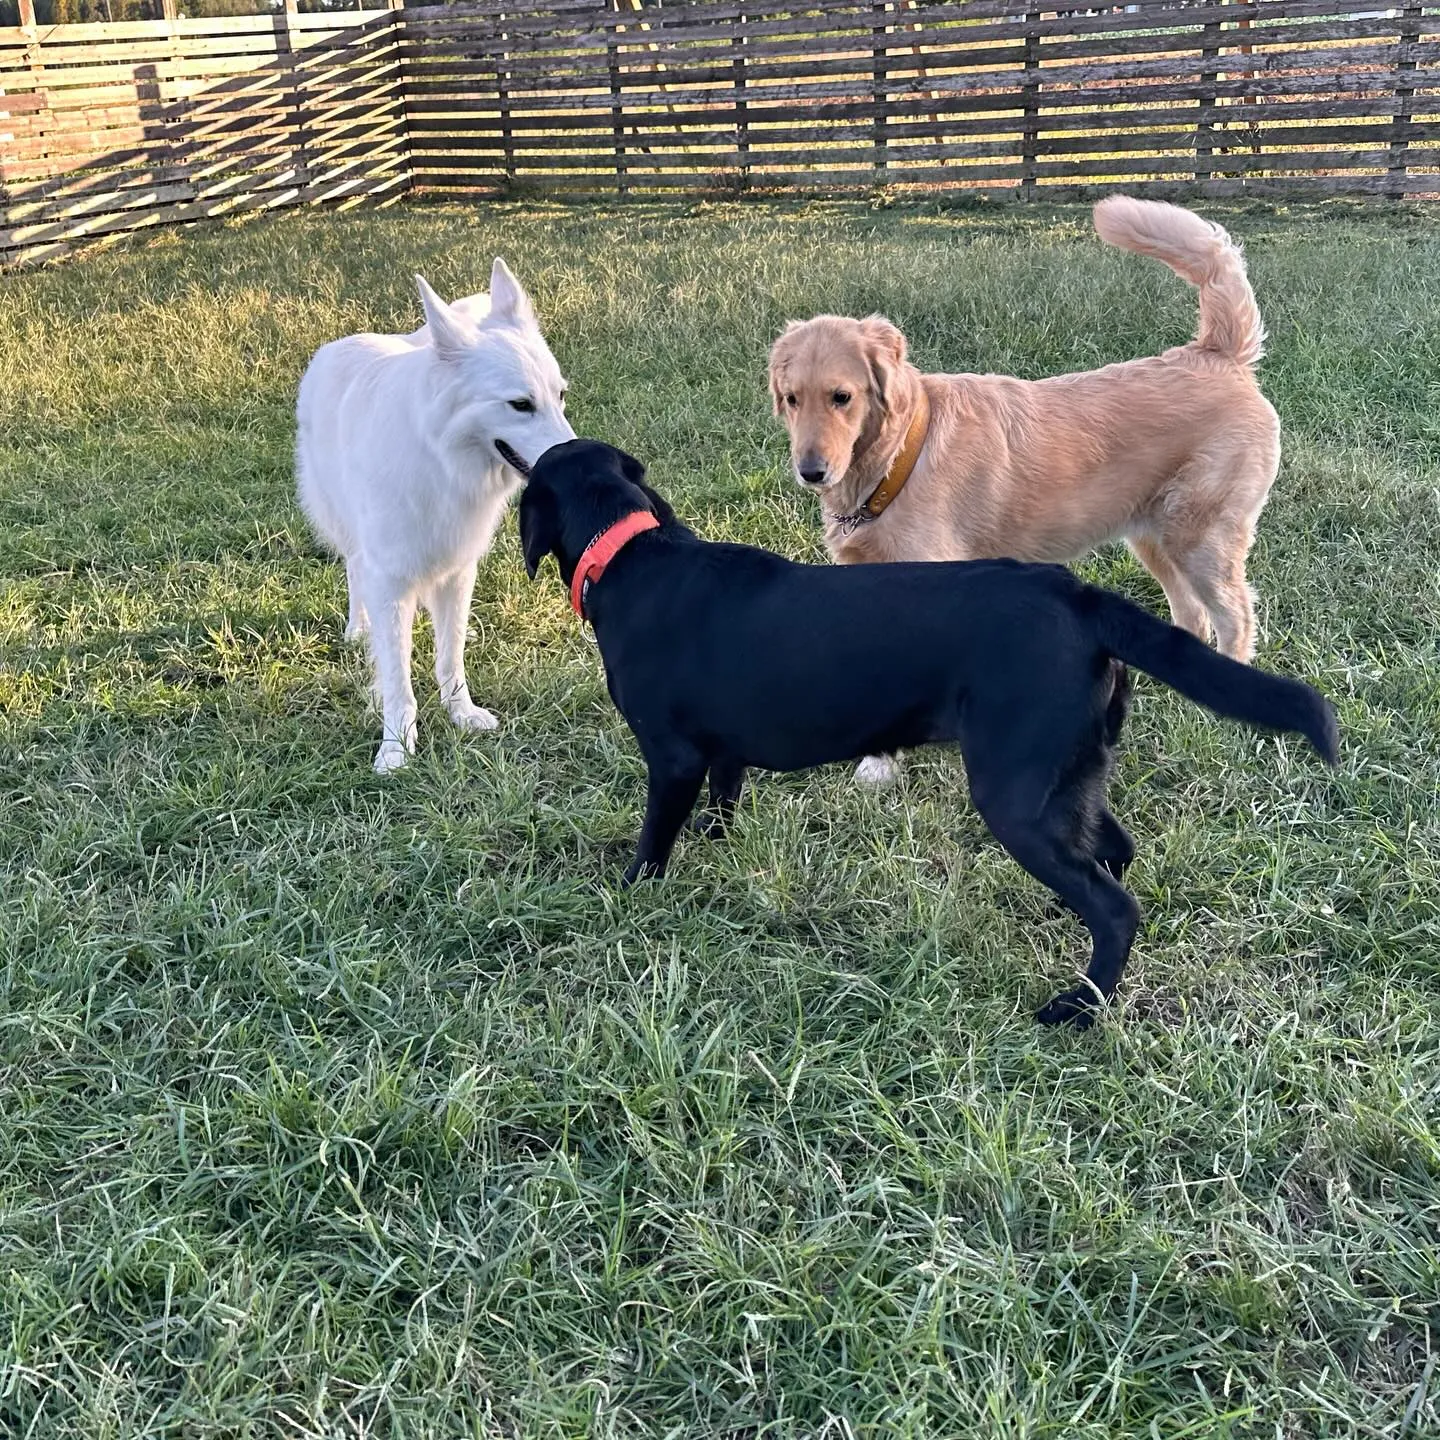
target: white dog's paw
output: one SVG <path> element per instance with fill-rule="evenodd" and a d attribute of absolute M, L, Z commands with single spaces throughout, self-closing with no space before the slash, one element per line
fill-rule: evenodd
<path fill-rule="evenodd" d="M 855 771 L 854 779 L 857 784 L 876 787 L 891 785 L 899 778 L 899 770 L 893 758 L 883 756 L 870 756 L 862 760 Z"/>
<path fill-rule="evenodd" d="M 369 634 L 368 616 L 363 615 L 349 619 L 342 636 L 346 642 L 357 642 Z"/>
<path fill-rule="evenodd" d="M 404 767 L 408 762 L 412 747 L 408 748 L 398 740 L 386 739 L 379 748 L 374 763 L 374 771 L 380 775 L 385 775 Z"/>
<path fill-rule="evenodd" d="M 487 731 L 497 729 L 500 723 L 497 717 L 491 712 L 470 702 L 455 704 L 450 707 L 451 718 L 459 729 L 474 731 Z"/>

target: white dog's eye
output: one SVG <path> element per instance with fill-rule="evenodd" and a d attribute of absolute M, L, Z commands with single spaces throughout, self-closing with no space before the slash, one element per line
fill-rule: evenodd
<path fill-rule="evenodd" d="M 533 413 L 536 407 L 533 401 L 528 398 L 522 399 L 512 400 L 508 402 L 511 408 L 520 413 Z"/>
<path fill-rule="evenodd" d="M 832 396 L 833 402 L 836 406 L 842 407 L 848 404 L 852 398 L 849 392 L 841 390 L 837 390 Z"/>
<path fill-rule="evenodd" d="M 798 404 L 796 394 L 790 393 L 785 396 L 785 402 L 787 406 L 793 408 Z"/>

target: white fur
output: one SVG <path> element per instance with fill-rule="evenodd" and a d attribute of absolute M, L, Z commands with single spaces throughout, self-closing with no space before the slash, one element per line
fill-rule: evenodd
<path fill-rule="evenodd" d="M 863 759 L 858 765 L 854 775 L 855 782 L 861 785 L 880 787 L 892 784 L 898 779 L 899 772 L 897 764 L 890 756 L 871 756 Z"/>
<path fill-rule="evenodd" d="M 411 641 L 417 605 L 425 605 L 434 622 L 437 683 L 454 723 L 465 729 L 494 729 L 497 718 L 471 701 L 462 654 L 478 559 L 486 553 L 520 478 L 501 460 L 494 443 L 500 438 L 529 464 L 551 446 L 575 436 L 564 412 L 565 381 L 541 334 L 530 300 L 502 260 L 495 259 L 489 292 L 448 306 L 417 276 L 427 324 L 407 335 L 355 334 L 320 347 L 301 381 L 298 402 L 297 476 L 300 502 L 318 535 L 346 561 L 349 600 L 347 639 L 368 635 L 384 726 L 374 768 L 381 774 L 402 766 L 415 748 L 417 706 L 411 682 Z M 532 401 L 533 413 L 516 412 L 510 401 Z"/>

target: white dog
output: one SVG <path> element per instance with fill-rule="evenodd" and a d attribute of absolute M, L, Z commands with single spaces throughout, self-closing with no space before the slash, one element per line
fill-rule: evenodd
<path fill-rule="evenodd" d="M 448 306 L 417 276 L 427 325 L 408 335 L 358 334 L 326 344 L 315 354 L 302 380 L 298 400 L 297 474 L 300 503 L 319 536 L 346 560 L 349 603 L 348 639 L 368 634 L 383 717 L 383 734 L 374 769 L 383 774 L 404 765 L 416 742 L 417 705 L 411 682 L 411 643 L 417 604 L 424 604 L 433 620 L 437 682 L 452 719 L 462 729 L 489 730 L 499 722 L 471 699 L 464 667 L 464 642 L 478 559 L 487 552 L 511 495 L 521 482 L 499 446 L 529 464 L 551 446 L 575 436 L 564 414 L 566 383 L 540 332 L 529 298 L 501 259 L 495 259 L 488 303 L 482 295 Z"/>

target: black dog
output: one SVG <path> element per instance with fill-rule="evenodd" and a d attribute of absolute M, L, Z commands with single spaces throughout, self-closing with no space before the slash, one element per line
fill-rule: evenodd
<path fill-rule="evenodd" d="M 649 795 L 637 856 L 624 878 L 660 875 L 708 773 L 711 805 L 720 826 L 734 810 L 747 766 L 789 771 L 937 742 L 960 744 L 975 806 L 998 841 L 1084 920 L 1094 943 L 1086 984 L 1057 996 L 1038 1013 L 1041 1022 L 1090 1024 L 1092 1004 L 1114 992 L 1138 927 L 1138 906 L 1119 882 L 1135 853 L 1131 838 L 1106 806 L 1106 783 L 1128 701 L 1127 661 L 1224 717 L 1303 735 L 1329 764 L 1336 760 L 1339 734 L 1332 706 L 1308 685 L 1242 666 L 1118 596 L 1082 583 L 1063 567 L 1002 561 L 836 566 L 801 565 L 753 547 L 701 542 L 644 481 L 644 467 L 632 457 L 601 443 L 577 439 L 547 450 L 530 473 L 519 511 L 527 572 L 553 553 L 578 611 L 593 623 L 612 699 L 631 727 L 649 766 Z"/>

